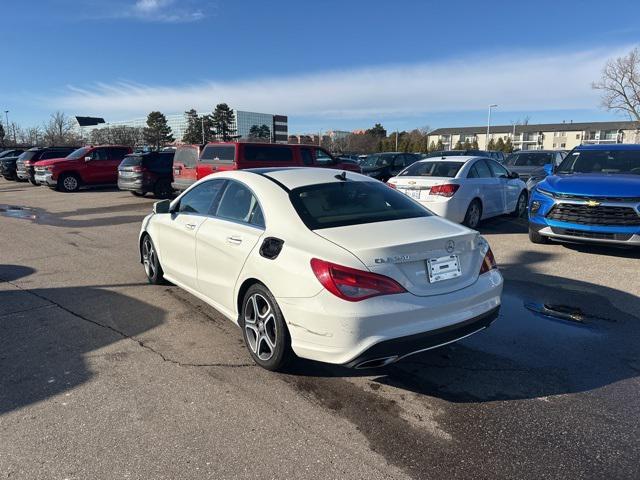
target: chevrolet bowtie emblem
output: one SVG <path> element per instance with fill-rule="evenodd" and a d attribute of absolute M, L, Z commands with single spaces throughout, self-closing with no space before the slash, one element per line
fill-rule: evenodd
<path fill-rule="evenodd" d="M 587 201 L 587 206 L 592 207 L 596 207 L 600 205 L 600 202 L 594 200 L 591 200 Z"/>

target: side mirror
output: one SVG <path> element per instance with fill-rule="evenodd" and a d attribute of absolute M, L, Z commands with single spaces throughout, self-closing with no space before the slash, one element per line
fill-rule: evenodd
<path fill-rule="evenodd" d="M 548 175 L 553 175 L 554 171 L 554 167 L 553 164 L 545 164 L 543 167 L 543 169 L 547 176 Z"/>
<path fill-rule="evenodd" d="M 84 159 L 85 162 L 89 162 L 92 159 L 91 156 L 85 156 Z"/>
<path fill-rule="evenodd" d="M 162 201 L 155 202 L 153 206 L 153 213 L 158 214 L 163 214 L 170 213 L 170 210 L 171 200 L 160 200 Z"/>

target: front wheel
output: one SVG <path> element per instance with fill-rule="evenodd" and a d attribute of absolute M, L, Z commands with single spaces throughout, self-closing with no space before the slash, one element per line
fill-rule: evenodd
<path fill-rule="evenodd" d="M 240 320 L 245 343 L 253 360 L 260 366 L 268 370 L 275 371 L 280 370 L 290 361 L 292 354 L 289 335 L 283 316 L 275 299 L 269 290 L 261 284 L 255 284 L 249 288 L 244 297 Z"/>
<path fill-rule="evenodd" d="M 523 217 L 527 207 L 527 203 L 528 197 L 527 192 L 523 190 L 520 194 L 517 201 L 516 206 L 513 212 L 511 212 L 511 216 L 517 218 Z"/>
<path fill-rule="evenodd" d="M 479 200 L 475 199 L 470 204 L 465 215 L 463 222 L 464 225 L 472 229 L 476 229 L 480 221 L 482 214 L 482 208 L 481 204 Z"/>
<path fill-rule="evenodd" d="M 146 234 L 142 243 L 142 259 L 146 275 L 149 283 L 156 285 L 163 284 L 164 282 L 163 270 L 159 262 L 158 256 L 150 236 Z"/>
<path fill-rule="evenodd" d="M 78 177 L 74 174 L 62 174 L 58 179 L 57 186 L 59 191 L 68 192 L 66 193 L 74 192 L 78 191 L 80 186 L 80 181 Z"/>

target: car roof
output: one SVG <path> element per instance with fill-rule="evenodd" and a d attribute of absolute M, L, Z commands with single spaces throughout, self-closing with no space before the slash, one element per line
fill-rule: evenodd
<path fill-rule="evenodd" d="M 575 150 L 582 150 L 603 151 L 618 150 L 622 151 L 627 150 L 627 151 L 640 150 L 640 144 L 600 144 L 596 145 L 581 145 L 576 147 Z"/>
<path fill-rule="evenodd" d="M 343 181 L 336 177 L 345 173 L 348 180 L 355 181 L 367 181 L 378 182 L 378 180 L 372 179 L 364 175 L 353 172 L 335 169 L 304 167 L 276 167 L 274 168 L 264 168 L 248 169 L 240 171 L 223 172 L 231 177 L 235 174 L 239 176 L 244 172 L 248 172 L 267 177 L 289 190 L 310 185 L 325 183 L 335 183 Z"/>
<path fill-rule="evenodd" d="M 477 159 L 491 160 L 490 158 L 477 155 L 456 155 L 448 156 L 444 155 L 446 156 L 438 157 L 439 156 L 430 157 L 419 160 L 416 163 L 434 162 L 435 161 L 466 163 L 466 162 Z"/>

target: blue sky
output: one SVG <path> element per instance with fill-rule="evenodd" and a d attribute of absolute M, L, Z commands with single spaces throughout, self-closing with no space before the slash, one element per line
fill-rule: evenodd
<path fill-rule="evenodd" d="M 614 120 L 623 118 L 599 109 L 598 94 L 590 88 L 607 58 L 623 54 L 640 43 L 640 1 L 620 1 L 607 7 L 601 2 L 572 1 L 502 2 L 447 2 L 396 0 L 392 2 L 349 0 L 336 1 L 154 0 L 42 0 L 6 3 L 2 8 L 2 73 L 0 77 L 0 110 L 10 110 L 10 120 L 25 126 L 42 123 L 52 111 L 61 110 L 71 115 L 97 115 L 111 121 L 143 116 L 154 108 L 173 114 L 193 107 L 208 111 L 223 100 L 238 109 L 290 115 L 290 132 L 364 128 L 381 121 L 389 130 L 486 123 L 486 104 L 497 103 L 492 123 L 507 123 L 528 117 L 532 123 L 562 121 Z"/>

